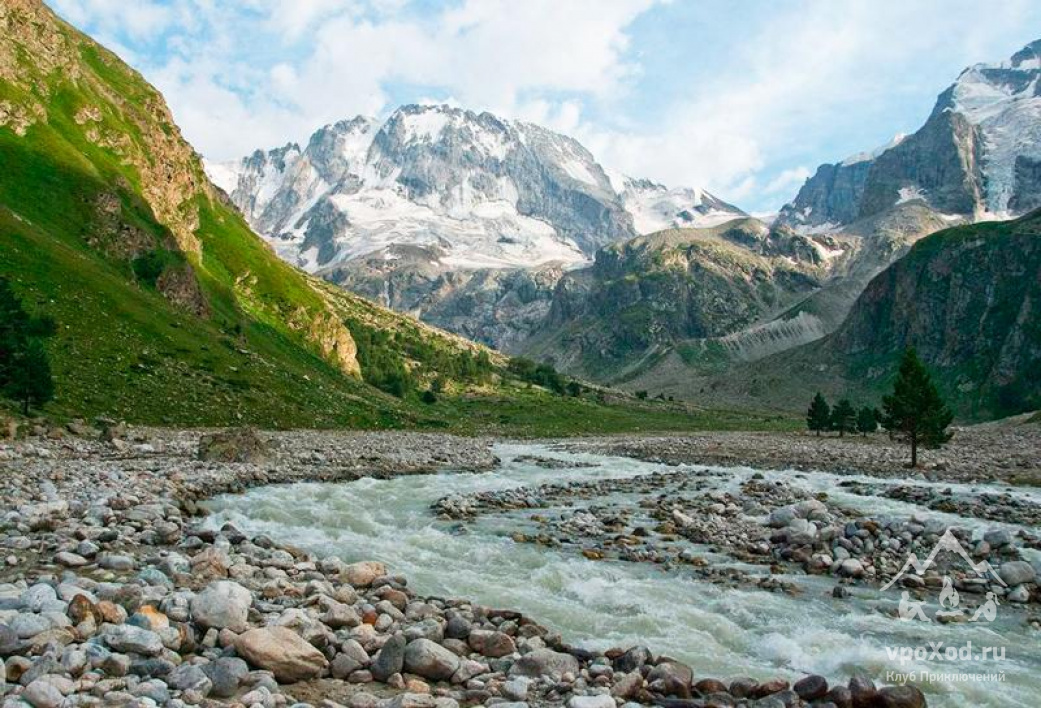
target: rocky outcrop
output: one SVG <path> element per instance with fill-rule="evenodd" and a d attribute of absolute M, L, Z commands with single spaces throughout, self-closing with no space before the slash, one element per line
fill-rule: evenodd
<path fill-rule="evenodd" d="M 1041 218 L 1029 217 L 1014 222 L 965 227 L 938 233 L 918 243 L 907 255 L 873 280 L 855 304 L 846 322 L 829 339 L 825 349 L 849 361 L 848 370 L 866 371 L 866 383 L 880 384 L 889 376 L 891 365 L 906 346 L 913 346 L 938 377 L 962 415 L 978 419 L 1041 408 L 1041 399 L 1032 378 L 1041 365 L 1041 328 L 1037 314 L 1041 301 Z"/>
<path fill-rule="evenodd" d="M 35 0 L 16 0 L 0 6 L 0 78 L 17 89 L 22 100 L 10 103 L 7 120 L 22 136 L 33 123 L 53 120 L 50 105 L 59 88 L 53 81 L 39 78 L 63 75 L 87 98 L 96 102 L 78 107 L 74 116 L 89 141 L 115 153 L 121 161 L 132 167 L 140 179 L 141 193 L 158 220 L 170 229 L 180 249 L 198 258 L 201 246 L 195 232 L 199 225 L 197 196 L 210 196 L 210 185 L 193 150 L 183 139 L 162 97 L 110 52 L 87 39 L 56 18 L 42 3 Z M 144 89 L 137 95 L 124 95 L 100 75 L 102 71 L 125 75 Z M 94 63 L 84 62 L 84 54 Z M 125 129 L 132 125 L 134 135 Z"/>
<path fill-rule="evenodd" d="M 658 347 L 669 347 L 685 340 L 721 337 L 769 320 L 819 288 L 829 267 L 824 243 L 786 230 L 772 230 L 757 220 L 745 218 L 710 229 L 689 229 L 666 231 L 600 250 L 593 267 L 567 274 L 556 287 L 552 308 L 543 327 L 524 346 L 525 351 L 552 359 L 565 369 L 601 380 L 616 375 Z"/>

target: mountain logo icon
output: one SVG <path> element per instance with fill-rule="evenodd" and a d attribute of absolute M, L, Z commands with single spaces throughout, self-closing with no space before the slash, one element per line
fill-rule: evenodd
<path fill-rule="evenodd" d="M 954 535 L 951 528 L 947 528 L 924 561 L 920 560 L 914 552 L 910 553 L 901 570 L 880 589 L 885 592 L 907 575 L 924 576 L 927 570 L 935 565 L 937 556 L 944 551 L 952 553 L 960 557 L 965 563 L 979 578 L 998 583 L 1003 587 L 1008 587 L 987 560 L 975 562 Z M 960 597 L 950 577 L 945 574 L 939 598 L 941 610 L 936 613 L 935 618 L 941 621 L 963 615 L 959 609 Z M 903 590 L 898 612 L 902 621 L 930 621 L 924 610 L 924 601 L 911 599 L 909 591 Z M 969 621 L 993 621 L 996 616 L 996 609 L 999 604 L 995 592 L 987 592 L 986 602 L 978 608 Z"/>

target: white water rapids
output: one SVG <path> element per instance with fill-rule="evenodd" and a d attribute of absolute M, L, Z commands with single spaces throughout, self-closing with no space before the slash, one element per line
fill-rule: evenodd
<path fill-rule="evenodd" d="M 564 635 L 565 640 L 595 649 L 642 644 L 692 665 L 695 676 L 727 679 L 739 676 L 797 679 L 806 673 L 819 673 L 832 680 L 846 680 L 854 670 L 865 672 L 878 683 L 887 683 L 887 672 L 915 673 L 915 683 L 927 693 L 930 706 L 961 708 L 992 706 L 1035 708 L 1041 704 L 1041 649 L 1038 632 L 1026 625 L 1024 609 L 1001 605 L 995 623 L 943 625 L 901 621 L 889 614 L 900 594 L 854 587 L 852 599 L 836 600 L 830 595 L 835 579 L 792 575 L 805 591 L 799 597 L 755 589 L 739 590 L 695 580 L 681 567 L 669 571 L 650 564 L 586 560 L 573 549 L 554 549 L 514 542 L 510 537 L 522 517 L 515 513 L 495 513 L 466 524 L 436 520 L 428 507 L 441 496 L 565 481 L 627 477 L 677 469 L 625 458 L 568 453 L 537 445 L 500 445 L 496 451 L 503 463 L 491 473 L 406 476 L 388 480 L 364 479 L 342 484 L 299 484 L 258 488 L 244 494 L 219 497 L 211 502 L 211 526 L 230 521 L 249 534 L 262 533 L 321 555 L 335 554 L 349 561 L 374 559 L 386 562 L 393 573 L 404 575 L 419 594 L 467 598 L 484 605 L 519 610 Z M 783 476 L 811 489 L 827 489 L 830 501 L 874 515 L 918 513 L 981 531 L 1001 524 L 932 512 L 909 503 L 845 493 L 836 485 L 847 478 L 818 473 L 766 472 L 767 477 Z M 948 647 L 1004 647 L 1004 660 L 901 660 L 892 658 L 887 648 L 934 646 L 942 641 L 941 653 Z M 592 468 L 546 469 L 516 460 L 526 454 L 592 463 Z M 1004 680 L 931 680 L 921 674 L 1004 674 Z M 748 468 L 725 469 L 724 486 L 734 487 L 756 471 Z M 957 491 L 1000 489 L 983 485 L 943 484 Z M 917 480 L 886 480 L 890 483 L 921 483 Z M 1037 502 L 1038 494 L 1016 492 Z"/>

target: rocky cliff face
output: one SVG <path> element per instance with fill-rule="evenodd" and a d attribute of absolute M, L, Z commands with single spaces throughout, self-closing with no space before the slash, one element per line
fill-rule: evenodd
<path fill-rule="evenodd" d="M 352 260 L 320 273 L 323 277 L 351 292 L 360 294 L 386 307 L 412 315 L 428 323 L 508 353 L 515 353 L 527 338 L 543 321 L 550 309 L 555 285 L 565 271 L 553 264 L 536 268 L 444 270 L 436 265 L 438 254 L 414 246 L 393 246 L 382 251 Z"/>
<path fill-rule="evenodd" d="M 270 239 L 282 257 L 311 271 L 328 268 L 397 244 L 438 249 L 447 268 L 511 267 L 558 261 L 572 263 L 584 260 L 584 252 L 610 240 L 633 235 L 632 222 L 619 203 L 599 165 L 577 142 L 535 127 L 444 106 L 404 106 L 382 123 L 362 117 L 328 126 L 315 133 L 304 149 L 292 144 L 268 153 L 261 152 L 216 172 L 233 199 L 254 226 Z"/>
<path fill-rule="evenodd" d="M 792 202 L 781 211 L 781 222 L 793 227 L 818 230 L 833 228 L 879 213 L 901 203 L 920 201 L 940 213 L 971 219 L 1002 218 L 1022 214 L 1040 204 L 1038 169 L 1041 153 L 1041 40 L 1028 45 L 1003 63 L 978 64 L 965 70 L 950 88 L 941 93 L 930 117 L 919 131 L 871 153 L 855 156 L 842 163 L 821 166 Z"/>
<path fill-rule="evenodd" d="M 266 236 L 284 258 L 311 271 L 324 270 L 396 245 L 438 250 L 443 270 L 528 267 L 550 263 L 577 264 L 588 260 L 599 247 L 643 233 L 677 225 L 698 225 L 742 212 L 700 190 L 671 190 L 651 182 L 610 177 L 596 160 L 578 141 L 538 126 L 445 106 L 407 105 L 396 110 L 383 122 L 361 117 L 327 126 L 314 134 L 305 148 L 292 144 L 267 152 L 259 151 L 239 162 L 208 166 L 211 174 L 258 231 Z"/>
<path fill-rule="evenodd" d="M 83 38 L 62 23 L 39 0 L 6 0 L 0 7 L 0 77 L 7 90 L 0 101 L 0 128 L 8 127 L 22 138 L 37 124 L 68 122 L 90 145 L 110 153 L 134 171 L 140 183 L 140 194 L 160 222 L 169 229 L 180 250 L 198 256 L 199 244 L 195 232 L 199 225 L 197 196 L 211 197 L 210 185 L 193 150 L 181 136 L 162 97 L 110 52 Z M 132 89 L 122 93 L 109 78 L 125 74 Z M 73 107 L 61 102 L 75 93 Z"/>
<path fill-rule="evenodd" d="M 906 346 L 914 346 L 941 379 L 946 390 L 963 414 L 977 419 L 1041 408 L 1041 392 L 1035 380 L 1041 365 L 1041 216 L 1007 223 L 969 226 L 938 233 L 918 243 L 908 254 L 873 280 L 857 301 L 845 323 L 824 343 L 824 349 L 845 362 L 846 376 L 863 377 L 866 385 L 880 384 L 892 374 L 892 365 Z"/>

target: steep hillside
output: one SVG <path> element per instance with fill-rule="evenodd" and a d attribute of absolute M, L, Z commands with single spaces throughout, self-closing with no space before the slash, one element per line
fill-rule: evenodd
<path fill-rule="evenodd" d="M 694 383 L 706 397 L 718 402 L 792 409 L 803 407 L 811 391 L 819 389 L 836 396 L 850 392 L 856 397 L 875 402 L 890 383 L 903 349 L 913 345 L 937 377 L 944 393 L 962 420 L 985 420 L 1041 408 L 1041 388 L 1037 381 L 1041 360 L 1041 217 L 1032 215 L 1015 221 L 983 223 L 944 230 L 919 241 L 908 254 L 872 280 L 841 327 L 824 340 L 729 371 L 726 376 L 708 377 Z"/>
<path fill-rule="evenodd" d="M 0 200 L 0 271 L 36 309 L 55 318 L 60 328 L 52 347 L 59 387 L 58 407 L 86 414 L 107 413 L 149 422 L 217 423 L 246 419 L 267 424 L 398 423 L 411 417 L 398 401 L 376 394 L 361 382 L 354 340 L 344 323 L 345 310 L 362 305 L 334 299 L 323 287 L 278 260 L 212 189 L 193 150 L 182 140 L 160 95 L 112 54 L 61 21 L 38 1 L 12 0 L 0 6 Z"/>

